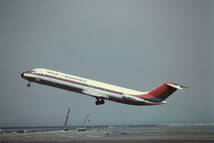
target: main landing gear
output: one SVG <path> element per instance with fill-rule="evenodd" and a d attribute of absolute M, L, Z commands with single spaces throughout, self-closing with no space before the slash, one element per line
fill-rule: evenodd
<path fill-rule="evenodd" d="M 96 100 L 95 104 L 97 105 L 104 104 L 105 103 L 104 99 L 100 98 L 96 98 Z"/>

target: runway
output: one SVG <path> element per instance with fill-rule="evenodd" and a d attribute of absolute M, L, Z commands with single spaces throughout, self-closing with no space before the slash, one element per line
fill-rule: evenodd
<path fill-rule="evenodd" d="M 21 132 L 21 130 L 2 129 L 0 136 L 0 142 L 8 142 L 19 143 L 23 142 L 30 143 L 28 142 L 35 143 L 94 143 L 115 143 L 113 142 L 122 143 L 169 143 L 174 142 L 174 143 L 178 142 L 189 143 L 209 143 L 214 142 L 214 125 L 153 125 L 151 126 L 99 126 L 89 127 L 85 132 L 80 132 L 74 128 L 72 128 L 68 131 L 64 131 L 57 128 L 47 130 L 43 129 L 36 130 L 32 129 L 26 129 Z"/>

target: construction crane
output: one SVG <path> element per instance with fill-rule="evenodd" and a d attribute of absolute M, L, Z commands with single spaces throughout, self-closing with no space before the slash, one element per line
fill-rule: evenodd
<path fill-rule="evenodd" d="M 68 108 L 68 109 L 65 121 L 64 126 L 64 131 L 68 131 L 67 124 L 69 116 L 70 110 L 70 108 Z"/>
<path fill-rule="evenodd" d="M 77 128 L 79 132 L 86 131 L 87 127 L 86 129 L 86 122 L 87 122 L 91 121 L 87 118 L 89 118 L 89 113 L 88 113 L 83 122 L 82 127 L 78 128 Z"/>

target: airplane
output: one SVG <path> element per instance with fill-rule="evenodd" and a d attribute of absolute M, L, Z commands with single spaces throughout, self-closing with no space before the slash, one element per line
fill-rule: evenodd
<path fill-rule="evenodd" d="M 101 105 L 105 103 L 105 100 L 108 100 L 125 104 L 134 105 L 157 105 L 164 104 L 166 103 L 165 99 L 167 98 L 174 92 L 178 89 L 182 89 L 185 88 L 185 87 L 174 82 L 166 82 L 161 85 L 153 90 L 146 92 L 139 91 L 125 88 L 105 83 L 80 77 L 59 72 L 47 69 L 41 68 L 36 68 L 26 72 L 21 73 L 21 77 L 28 81 L 27 86 L 27 87 L 31 87 L 31 82 L 39 83 L 40 84 L 54 87 L 66 90 L 83 94 L 96 98 L 95 104 L 97 105 Z"/>

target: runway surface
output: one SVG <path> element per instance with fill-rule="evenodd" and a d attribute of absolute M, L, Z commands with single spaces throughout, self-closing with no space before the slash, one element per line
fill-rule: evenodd
<path fill-rule="evenodd" d="M 59 128 L 3 128 L 0 131 L 0 141 L 5 143 L 9 142 L 18 143 L 24 142 L 31 143 L 49 143 L 47 142 L 54 143 L 115 143 L 113 142 L 122 143 L 169 143 L 173 142 L 176 143 L 180 142 L 185 143 L 214 143 L 214 125 L 151 125 L 149 126 L 100 126 L 88 127 L 86 131 L 80 132 L 77 129 L 73 128 L 67 131 L 64 131 Z"/>

